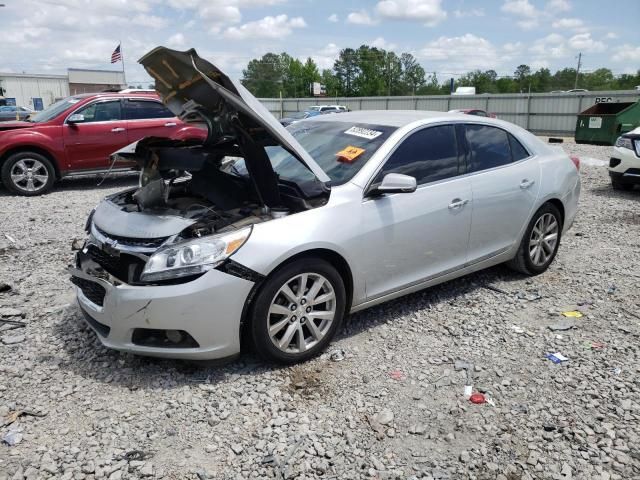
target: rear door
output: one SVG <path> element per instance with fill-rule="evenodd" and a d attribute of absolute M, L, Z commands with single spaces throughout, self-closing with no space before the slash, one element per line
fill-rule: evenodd
<path fill-rule="evenodd" d="M 124 109 L 127 126 L 128 137 L 130 143 L 137 141 L 146 136 L 172 137 L 182 124 L 171 111 L 166 108 L 161 102 L 151 99 L 133 99 L 129 98 L 124 100 Z"/>
<path fill-rule="evenodd" d="M 540 168 L 536 157 L 532 156 L 516 138 L 505 130 L 494 126 L 477 124 L 467 124 L 458 128 L 463 131 L 466 142 L 466 161 L 473 194 L 473 204 L 472 221 L 469 245 L 469 262 L 477 262 L 504 252 L 517 242 L 531 215 L 538 195 L 540 180 Z"/>
<path fill-rule="evenodd" d="M 418 185 L 414 193 L 401 193 L 363 199 L 361 221 L 362 247 L 358 252 L 366 281 L 367 298 L 372 299 L 447 273 L 463 267 L 466 261 L 471 217 L 471 187 L 469 177 L 461 176 L 462 172 L 454 125 L 440 125 L 421 129 L 406 137 L 391 155 L 373 181 L 373 185 L 378 184 L 387 173 L 399 173 L 415 177 Z"/>
<path fill-rule="evenodd" d="M 111 154 L 129 143 L 126 130 L 126 124 L 123 118 L 121 100 L 112 98 L 92 102 L 77 109 L 71 114 L 78 114 L 84 117 L 82 121 L 71 123 L 67 119 L 63 127 L 63 138 L 70 170 L 95 169 L 108 168 L 110 162 L 109 158 Z"/>

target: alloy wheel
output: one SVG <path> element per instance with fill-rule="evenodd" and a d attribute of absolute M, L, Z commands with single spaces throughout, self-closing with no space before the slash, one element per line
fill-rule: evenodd
<path fill-rule="evenodd" d="M 10 176 L 12 181 L 16 188 L 28 192 L 35 192 L 42 189 L 46 186 L 49 179 L 49 173 L 45 165 L 37 159 L 26 158 L 22 158 L 11 167 Z"/>
<path fill-rule="evenodd" d="M 335 319 L 336 315 L 336 296 L 333 285 L 322 275 L 315 273 L 301 273 L 289 279 L 278 291 L 271 302 L 267 317 L 269 336 L 274 345 L 283 352 L 296 354 L 302 353 L 316 345 L 326 335 Z"/>
<path fill-rule="evenodd" d="M 544 266 L 552 256 L 555 250 L 558 240 L 559 225 L 555 216 L 550 213 L 544 213 L 536 222 L 531 232 L 529 243 L 529 255 L 531 260 L 534 265 L 539 266 Z"/>

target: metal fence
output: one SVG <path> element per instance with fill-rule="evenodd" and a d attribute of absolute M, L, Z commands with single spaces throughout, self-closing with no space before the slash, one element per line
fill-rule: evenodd
<path fill-rule="evenodd" d="M 640 91 L 609 91 L 570 93 L 498 94 L 466 95 L 455 95 L 376 97 L 336 97 L 287 99 L 259 99 L 278 119 L 317 104 L 334 104 L 345 105 L 351 110 L 419 110 L 446 111 L 454 109 L 479 108 L 495 114 L 501 119 L 514 123 L 535 133 L 559 135 L 573 135 L 576 124 L 576 115 L 599 101 L 614 102 L 636 102 L 640 97 Z"/>

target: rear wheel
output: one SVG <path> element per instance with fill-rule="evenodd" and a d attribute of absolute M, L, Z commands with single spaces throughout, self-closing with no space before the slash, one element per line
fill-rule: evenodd
<path fill-rule="evenodd" d="M 270 277 L 256 297 L 252 309 L 251 338 L 257 353 L 266 359 L 281 363 L 290 364 L 304 361 L 318 354 L 330 343 L 341 323 L 344 315 L 346 294 L 343 280 L 335 268 L 329 263 L 320 259 L 300 259 L 285 266 Z"/>
<path fill-rule="evenodd" d="M 562 230 L 562 217 L 558 209 L 551 202 L 542 206 L 534 215 L 524 235 L 516 256 L 507 264 L 513 269 L 528 275 L 537 275 L 546 271 L 556 255 L 560 242 Z"/>
<path fill-rule="evenodd" d="M 51 162 L 41 154 L 33 152 L 19 152 L 10 156 L 4 163 L 0 172 L 2 182 L 8 189 L 17 194 L 28 196 L 33 196 L 42 194 L 50 190 L 55 180 L 55 170 Z"/>

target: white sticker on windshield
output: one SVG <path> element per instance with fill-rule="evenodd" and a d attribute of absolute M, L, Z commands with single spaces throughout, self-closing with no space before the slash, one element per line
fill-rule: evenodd
<path fill-rule="evenodd" d="M 343 133 L 371 140 L 376 138 L 384 133 L 381 131 L 374 130 L 361 127 L 353 126 Z"/>

